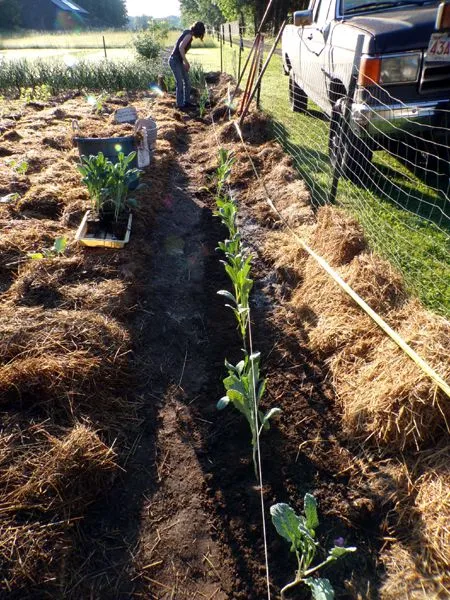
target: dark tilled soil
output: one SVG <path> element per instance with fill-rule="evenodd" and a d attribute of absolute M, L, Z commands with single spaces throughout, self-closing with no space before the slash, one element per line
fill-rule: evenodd
<path fill-rule="evenodd" d="M 135 315 L 134 330 L 139 333 L 136 355 L 141 371 L 141 396 L 145 418 L 120 486 L 113 490 L 97 536 L 107 544 L 92 563 L 100 573 L 96 581 L 92 574 L 85 580 L 86 590 L 98 589 L 98 597 L 257 599 L 267 596 L 260 496 L 251 461 L 250 438 L 246 423 L 232 409 L 219 414 L 214 406 L 223 393 L 224 359 L 235 360 L 241 355 L 233 316 L 216 292 L 228 286 L 216 247 L 227 233 L 213 215 L 213 198 L 201 187 L 209 184 L 205 172 L 217 147 L 207 149 L 204 165 L 190 159 L 190 150 L 211 142 L 211 126 L 187 116 L 178 141 L 179 153 L 155 223 L 149 234 L 153 240 L 153 258 L 148 267 L 142 309 Z M 376 598 L 378 581 L 377 554 L 384 511 L 362 476 L 356 477 L 353 459 L 357 452 L 342 437 L 339 417 L 323 365 L 303 348 L 295 324 L 286 336 L 288 315 L 282 306 L 290 287 L 278 278 L 259 256 L 258 250 L 265 226 L 256 224 L 249 209 L 241 205 L 242 232 L 255 256 L 252 329 L 255 349 L 260 351 L 269 386 L 265 406 L 280 406 L 284 413 L 262 440 L 265 509 L 271 586 L 273 596 L 294 576 L 295 562 L 286 543 L 277 536 L 270 521 L 269 506 L 282 500 L 301 510 L 304 492 L 313 492 L 319 501 L 321 521 L 320 538 L 326 549 L 339 536 L 358 546 L 358 554 L 326 572 L 336 588 L 337 598 Z M 303 598 L 301 590 L 292 593 L 292 598 Z M 106 580 L 116 582 L 105 592 Z"/>

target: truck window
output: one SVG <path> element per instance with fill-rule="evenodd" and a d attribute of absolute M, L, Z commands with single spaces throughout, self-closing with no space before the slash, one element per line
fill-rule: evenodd
<path fill-rule="evenodd" d="M 313 18 L 314 22 L 319 28 L 322 27 L 327 23 L 327 19 L 330 6 L 330 0 L 319 0 L 315 3 L 314 10 L 314 16 Z"/>

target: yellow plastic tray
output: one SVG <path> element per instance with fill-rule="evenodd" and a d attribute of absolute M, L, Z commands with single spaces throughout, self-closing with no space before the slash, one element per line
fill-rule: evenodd
<path fill-rule="evenodd" d="M 105 234 L 103 237 L 99 238 L 87 235 L 88 223 L 91 212 L 89 209 L 85 214 L 76 233 L 75 238 L 80 244 L 91 247 L 123 248 L 128 243 L 130 238 L 132 219 L 132 214 L 130 213 L 129 215 L 125 237 L 122 241 L 109 234 Z"/>

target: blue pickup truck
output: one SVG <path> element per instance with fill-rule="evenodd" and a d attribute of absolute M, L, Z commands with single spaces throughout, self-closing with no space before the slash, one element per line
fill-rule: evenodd
<path fill-rule="evenodd" d="M 286 26 L 282 40 L 283 71 L 289 76 L 289 100 L 294 111 L 306 111 L 308 96 L 330 119 L 329 150 L 331 161 L 340 165 L 343 175 L 352 178 L 371 160 L 373 151 L 381 147 L 389 149 L 400 141 L 407 147 L 411 140 L 432 143 L 434 151 L 444 162 L 448 161 L 450 114 L 450 5 L 431 0 L 312 0 L 309 10 L 294 12 L 294 24 Z M 343 119 L 348 123 L 346 135 L 341 135 Z"/>

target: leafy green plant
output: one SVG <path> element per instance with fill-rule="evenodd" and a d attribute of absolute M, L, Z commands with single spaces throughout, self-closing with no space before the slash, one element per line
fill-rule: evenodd
<path fill-rule="evenodd" d="M 87 186 L 91 201 L 91 209 L 98 214 L 105 198 L 105 193 L 106 183 L 110 169 L 110 162 L 101 151 L 98 155 L 81 156 L 81 165 L 78 165 L 78 169 L 83 177 L 82 182 Z"/>
<path fill-rule="evenodd" d="M 97 95 L 90 95 L 86 97 L 86 101 L 91 105 L 95 114 L 100 114 L 103 112 L 104 104 L 108 97 L 108 95 L 105 91 Z"/>
<path fill-rule="evenodd" d="M 160 55 L 163 49 L 163 45 L 161 40 L 156 37 L 149 31 L 143 31 L 136 36 L 133 41 L 134 47 L 140 58 L 150 60 L 156 60 Z"/>
<path fill-rule="evenodd" d="M 204 89 L 201 94 L 199 98 L 199 114 L 200 118 L 203 118 L 206 113 L 206 107 L 209 101 L 209 97 L 208 90 Z"/>
<path fill-rule="evenodd" d="M 121 214 L 129 207 L 136 206 L 136 200 L 128 197 L 130 185 L 139 179 L 141 171 L 130 166 L 136 156 L 136 152 L 132 152 L 126 156 L 122 153 L 118 153 L 115 165 L 100 152 L 96 155 L 83 156 L 78 169 L 83 176 L 82 180 L 88 188 L 92 204 L 92 211 L 102 218 L 110 217 L 117 222 Z"/>
<path fill-rule="evenodd" d="M 236 409 L 244 415 L 248 422 L 252 437 L 252 454 L 255 471 L 257 477 L 257 465 L 256 458 L 258 437 L 263 429 L 269 429 L 270 425 L 269 421 L 275 415 L 282 411 L 278 408 L 272 408 L 265 415 L 258 408 L 266 388 L 266 380 L 261 378 L 259 366 L 261 353 L 257 352 L 247 356 L 235 366 L 226 360 L 225 365 L 228 371 L 228 375 L 223 382 L 227 394 L 217 402 L 217 409 L 222 410 L 231 403 Z"/>
<path fill-rule="evenodd" d="M 118 153 L 118 160 L 116 164 L 110 163 L 108 176 L 105 187 L 105 196 L 103 201 L 102 210 L 104 210 L 111 206 L 114 214 L 114 220 L 117 221 L 120 215 L 125 211 L 127 207 L 136 207 L 136 199 L 128 197 L 130 185 L 140 178 L 141 171 L 130 166 L 136 156 L 136 152 L 132 152 L 127 156 L 122 153 Z"/>
<path fill-rule="evenodd" d="M 53 246 L 50 248 L 44 248 L 41 252 L 33 253 L 28 253 L 27 256 L 32 259 L 39 260 L 47 258 L 55 258 L 64 255 L 67 245 L 67 238 L 63 236 L 55 239 Z"/>
<path fill-rule="evenodd" d="M 304 584 L 310 588 L 313 600 L 332 600 L 334 596 L 334 591 L 328 579 L 311 577 L 325 566 L 347 555 L 356 551 L 356 547 L 344 547 L 342 539 L 335 540 L 335 546 L 331 548 L 323 561 L 313 566 L 313 562 L 319 546 L 316 540 L 316 530 L 319 525 L 316 499 L 310 494 L 306 494 L 304 498 L 304 515 L 298 515 L 288 504 L 280 503 L 273 505 L 270 510 L 273 523 L 279 535 L 288 541 L 291 545 L 290 550 L 296 555 L 298 566 L 294 580 L 286 585 L 281 591 L 281 598 L 284 599 L 287 591 L 300 584 Z"/>
<path fill-rule="evenodd" d="M 235 161 L 235 157 L 232 150 L 227 150 L 220 147 L 218 155 L 218 166 L 216 171 L 217 183 L 217 195 L 220 200 L 223 190 L 224 186 L 229 182 L 229 178 L 231 174 L 232 167 Z"/>
<path fill-rule="evenodd" d="M 249 298 L 251 290 L 253 286 L 253 280 L 249 277 L 250 273 L 252 257 L 251 255 L 245 256 L 240 243 L 240 236 L 236 233 L 231 240 L 226 240 L 223 244 L 219 244 L 219 248 L 225 251 L 226 260 L 222 261 L 226 272 L 232 282 L 234 294 L 226 290 L 219 290 L 217 293 L 232 303 L 225 305 L 233 310 L 244 345 L 245 347 L 247 330 L 249 315 Z"/>

